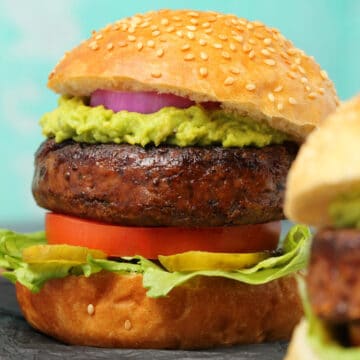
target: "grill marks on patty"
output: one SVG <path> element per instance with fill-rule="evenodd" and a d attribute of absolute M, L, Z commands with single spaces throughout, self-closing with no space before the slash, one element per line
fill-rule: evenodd
<path fill-rule="evenodd" d="M 183 148 L 167 145 L 142 147 L 125 144 L 101 144 L 89 145 L 69 141 L 58 144 L 51 139 L 44 142 L 36 153 L 35 172 L 33 183 L 33 193 L 38 205 L 56 212 L 122 225 L 147 226 L 185 226 L 189 227 L 234 225 L 265 222 L 283 219 L 282 207 L 286 175 L 297 151 L 296 144 L 271 145 L 260 149 L 256 148 L 188 147 Z"/>

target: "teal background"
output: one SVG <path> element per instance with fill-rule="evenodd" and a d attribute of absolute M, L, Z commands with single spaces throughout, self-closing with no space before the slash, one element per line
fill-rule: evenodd
<path fill-rule="evenodd" d="M 43 210 L 36 207 L 31 194 L 31 181 L 33 169 L 33 155 L 42 140 L 38 123 L 39 117 L 56 106 L 56 96 L 46 88 L 47 75 L 65 51 L 70 49 L 89 36 L 91 30 L 100 28 L 120 18 L 153 9 L 165 8 L 186 8 L 215 10 L 261 21 L 272 27 L 276 27 L 298 47 L 304 49 L 309 55 L 313 55 L 334 81 L 341 99 L 347 99 L 360 90 L 360 0 L 203 0 L 181 1 L 161 0 L 155 1 L 141 0 L 63 0 L 59 1 L 33 0 L 0 0 L 0 195 L 0 227 L 16 227 L 21 224 L 29 229 L 42 227 Z"/>

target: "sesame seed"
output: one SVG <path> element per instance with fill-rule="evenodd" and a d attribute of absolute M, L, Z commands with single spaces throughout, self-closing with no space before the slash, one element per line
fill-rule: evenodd
<path fill-rule="evenodd" d="M 321 70 L 320 73 L 321 77 L 325 80 L 328 80 L 328 75 L 326 71 L 325 70 Z"/>
<path fill-rule="evenodd" d="M 263 41 L 265 45 L 270 45 L 272 41 L 270 38 L 265 38 Z"/>
<path fill-rule="evenodd" d="M 136 41 L 136 37 L 133 35 L 129 35 L 128 38 L 128 40 L 132 42 Z"/>
<path fill-rule="evenodd" d="M 199 17 L 199 13 L 191 11 L 192 12 L 188 12 L 187 15 L 193 17 Z"/>
<path fill-rule="evenodd" d="M 239 35 L 237 36 L 235 36 L 233 37 L 235 41 L 240 42 L 238 43 L 242 43 L 244 39 L 243 36 Z"/>
<path fill-rule="evenodd" d="M 150 25 L 149 22 L 146 21 L 144 22 L 140 25 L 138 25 L 142 28 L 148 27 Z"/>
<path fill-rule="evenodd" d="M 290 77 L 290 78 L 295 79 L 298 77 L 296 73 L 291 71 L 286 74 Z"/>
<path fill-rule="evenodd" d="M 115 24 L 115 26 L 114 24 L 112 28 L 115 32 L 116 31 L 120 29 L 119 25 Z"/>
<path fill-rule="evenodd" d="M 229 46 L 230 50 L 235 51 L 237 50 L 236 46 L 234 45 L 236 44 L 230 43 Z"/>
<path fill-rule="evenodd" d="M 229 38 L 227 36 L 223 34 L 219 34 L 218 37 L 220 40 L 226 40 Z"/>
<path fill-rule="evenodd" d="M 325 93 L 325 89 L 322 87 L 321 86 L 318 90 L 319 94 L 323 95 Z"/>
<path fill-rule="evenodd" d="M 293 105 L 297 104 L 297 102 L 295 98 L 291 97 L 289 97 L 288 100 L 289 103 Z"/>
<path fill-rule="evenodd" d="M 208 21 L 211 22 L 215 22 L 217 20 L 215 16 L 212 16 L 208 18 Z"/>
<path fill-rule="evenodd" d="M 94 304 L 88 304 L 87 309 L 87 313 L 91 316 L 94 314 L 95 310 L 94 306 L 92 305 Z"/>
<path fill-rule="evenodd" d="M 249 43 L 253 45 L 257 44 L 256 43 L 256 41 L 255 40 L 251 38 L 251 39 L 248 40 Z"/>
<path fill-rule="evenodd" d="M 248 55 L 251 60 L 255 55 L 255 51 L 253 50 L 251 50 Z"/>
<path fill-rule="evenodd" d="M 296 64 L 299 65 L 301 64 L 301 58 L 296 58 L 295 61 Z"/>
<path fill-rule="evenodd" d="M 153 30 L 153 31 L 158 29 L 158 26 L 154 24 L 150 26 L 150 29 Z"/>
<path fill-rule="evenodd" d="M 148 40 L 147 42 L 147 46 L 151 48 L 153 48 L 155 46 L 155 42 L 152 40 Z"/>
<path fill-rule="evenodd" d="M 247 44 L 245 43 L 242 48 L 242 49 L 245 53 L 250 52 L 252 48 Z"/>
<path fill-rule="evenodd" d="M 283 104 L 282 103 L 278 103 L 277 105 L 277 109 L 280 111 L 283 110 Z"/>
<path fill-rule="evenodd" d="M 286 51 L 289 55 L 294 55 L 298 52 L 297 51 L 295 48 L 291 48 Z"/>
<path fill-rule="evenodd" d="M 173 18 L 172 16 L 173 20 L 177 21 L 181 21 L 181 18 L 178 16 L 173 16 Z"/>
<path fill-rule="evenodd" d="M 299 64 L 298 68 L 300 72 L 300 73 L 305 74 L 306 73 L 305 69 L 301 66 Z"/>
<path fill-rule="evenodd" d="M 158 30 L 154 30 L 153 32 L 152 30 L 152 35 L 155 36 L 155 37 L 160 35 L 160 31 Z"/>
<path fill-rule="evenodd" d="M 229 53 L 225 51 L 224 50 L 221 54 L 223 58 L 228 59 L 232 58 L 231 57 Z"/>
<path fill-rule="evenodd" d="M 254 25 L 253 24 L 249 22 L 246 26 L 248 30 L 249 29 L 250 30 L 254 28 Z"/>
<path fill-rule="evenodd" d="M 130 321 L 131 320 L 125 320 L 124 325 L 125 330 L 130 330 L 132 326 L 132 325 Z"/>
<path fill-rule="evenodd" d="M 133 27 L 129 27 L 128 30 L 129 33 L 134 33 L 135 32 L 135 28 Z"/>
<path fill-rule="evenodd" d="M 230 67 L 230 72 L 234 74 L 239 74 L 240 73 L 240 69 L 236 68 L 237 67 L 232 67 L 231 69 Z"/>
<path fill-rule="evenodd" d="M 282 91 L 283 87 L 283 86 L 280 85 L 278 86 L 274 89 L 274 93 L 275 91 L 276 93 Z"/>
<path fill-rule="evenodd" d="M 197 27 L 196 29 L 196 26 L 192 25 L 187 25 L 186 28 L 191 31 L 196 31 Z"/>
<path fill-rule="evenodd" d="M 210 25 L 210 23 L 208 22 L 204 22 L 201 26 L 205 28 L 208 28 Z"/>
<path fill-rule="evenodd" d="M 137 48 L 139 51 L 142 50 L 143 46 L 143 43 L 142 42 L 138 42 L 136 46 L 137 46 Z"/>
<path fill-rule="evenodd" d="M 265 58 L 264 63 L 270 66 L 273 66 L 277 63 L 272 59 L 266 59 Z"/>
<path fill-rule="evenodd" d="M 233 84 L 235 81 L 236 80 L 232 77 L 231 76 L 227 77 L 224 81 L 224 85 L 228 86 Z"/>
<path fill-rule="evenodd" d="M 119 41 L 118 44 L 119 47 L 123 47 L 127 46 L 127 43 L 124 41 Z"/>
<path fill-rule="evenodd" d="M 236 18 L 232 18 L 231 21 L 232 24 L 237 25 L 238 22 Z"/>
<path fill-rule="evenodd" d="M 173 26 L 169 26 L 166 30 L 166 32 L 170 33 L 174 31 L 175 29 L 175 27 Z"/>
<path fill-rule="evenodd" d="M 273 94 L 274 93 L 269 92 L 271 93 L 268 93 L 268 99 L 272 102 L 276 101 L 275 100 L 275 98 Z"/>
<path fill-rule="evenodd" d="M 206 77 L 208 75 L 208 71 L 207 68 L 203 67 L 202 66 L 199 70 L 199 74 L 203 77 Z"/>
<path fill-rule="evenodd" d="M 311 87 L 307 85 L 306 88 L 305 86 L 306 91 L 310 92 L 311 91 Z"/>
<path fill-rule="evenodd" d="M 308 98 L 313 99 L 315 99 L 317 97 L 317 93 L 313 92 L 311 92 L 308 94 Z"/>
<path fill-rule="evenodd" d="M 94 39 L 99 40 L 103 38 L 103 35 L 101 34 L 98 34 L 98 35 L 94 37 L 96 38 Z"/>
<path fill-rule="evenodd" d="M 206 40 L 202 39 L 199 39 L 199 43 L 201 46 L 205 46 L 207 44 Z"/>
<path fill-rule="evenodd" d="M 195 38 L 195 34 L 191 31 L 188 31 L 187 33 L 187 37 L 192 40 L 193 39 Z"/>
<path fill-rule="evenodd" d="M 189 61 L 194 59 L 195 57 L 193 54 L 189 53 L 184 56 L 184 60 Z"/>
<path fill-rule="evenodd" d="M 253 34 L 255 35 L 254 36 L 259 39 L 262 40 L 266 37 L 261 33 L 257 32 Z"/>
<path fill-rule="evenodd" d="M 247 25 L 247 21 L 244 19 L 239 19 L 238 18 L 237 23 L 242 25 L 245 26 Z"/>
<path fill-rule="evenodd" d="M 168 25 L 169 24 L 169 20 L 167 18 L 163 18 L 162 20 L 161 18 L 161 24 L 164 25 Z"/>
<path fill-rule="evenodd" d="M 213 46 L 213 47 L 217 49 L 221 49 L 223 47 L 222 44 L 218 43 L 214 43 Z"/>
<path fill-rule="evenodd" d="M 164 54 L 164 50 L 161 48 L 156 51 L 156 56 L 158 57 L 162 57 Z"/>
<path fill-rule="evenodd" d="M 186 51 L 186 50 L 190 49 L 190 45 L 188 44 L 184 44 L 181 48 L 182 51 Z"/>
<path fill-rule="evenodd" d="M 181 30 L 177 30 L 179 31 L 176 31 L 176 35 L 181 38 L 183 37 L 183 32 Z"/>
<path fill-rule="evenodd" d="M 249 84 L 246 84 L 245 88 L 247 89 L 245 90 L 252 91 L 256 89 L 256 85 L 252 83 L 247 83 Z"/>
<path fill-rule="evenodd" d="M 128 25 L 124 23 L 123 25 L 122 23 L 122 31 L 126 31 L 128 27 Z"/>
<path fill-rule="evenodd" d="M 111 43 L 108 43 L 106 47 L 108 49 L 106 50 L 110 50 L 109 51 L 113 49 L 114 46 L 113 43 L 109 42 Z"/>
<path fill-rule="evenodd" d="M 306 84 L 304 83 L 308 83 L 308 79 L 305 77 L 301 77 L 300 81 L 302 82 L 300 83 Z"/>
<path fill-rule="evenodd" d="M 269 51 L 267 49 L 263 49 L 262 48 L 261 53 L 266 56 L 270 56 L 271 55 Z"/>
<path fill-rule="evenodd" d="M 95 50 L 99 49 L 99 47 L 96 41 L 92 41 L 88 46 L 93 50 Z"/>
<path fill-rule="evenodd" d="M 205 29 L 205 33 L 207 33 L 208 34 L 213 32 L 214 31 L 210 28 L 206 28 L 208 29 Z"/>
<path fill-rule="evenodd" d="M 276 52 L 274 48 L 272 47 L 266 47 L 267 50 L 273 53 L 275 53 Z"/>
<path fill-rule="evenodd" d="M 151 76 L 155 78 L 160 78 L 162 75 L 160 71 L 155 70 L 151 72 Z"/>
<path fill-rule="evenodd" d="M 194 18 L 193 18 L 189 20 L 191 21 L 190 22 L 194 25 L 198 25 L 198 20 Z"/>
<path fill-rule="evenodd" d="M 203 60 L 207 60 L 208 58 L 208 54 L 205 52 L 200 52 L 200 58 Z"/>

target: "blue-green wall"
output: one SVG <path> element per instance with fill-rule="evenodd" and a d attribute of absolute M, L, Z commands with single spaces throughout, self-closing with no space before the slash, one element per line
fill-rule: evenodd
<path fill-rule="evenodd" d="M 0 155 L 1 159 L 0 176 L 0 226 L 10 226 L 22 223 L 41 225 L 43 211 L 37 208 L 33 202 L 30 190 L 33 167 L 33 155 L 42 138 L 37 122 L 42 113 L 53 108 L 56 103 L 56 97 L 46 87 L 47 75 L 64 52 L 74 46 L 89 35 L 91 30 L 100 28 L 116 19 L 136 13 L 158 8 L 184 8 L 207 9 L 236 14 L 253 20 L 257 19 L 279 29 L 299 47 L 304 49 L 308 54 L 313 55 L 334 81 L 341 99 L 346 99 L 360 90 L 360 0 L 185 0 L 181 1 L 171 0 L 55 0 L 0 0 Z"/>

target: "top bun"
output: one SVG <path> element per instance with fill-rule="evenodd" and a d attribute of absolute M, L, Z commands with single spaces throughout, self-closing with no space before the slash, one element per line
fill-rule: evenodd
<path fill-rule="evenodd" d="M 338 110 L 326 120 L 320 128 L 312 133 L 301 148 L 297 157 L 290 170 L 287 183 L 287 190 L 285 198 L 285 214 L 292 220 L 320 227 L 324 226 L 333 225 L 328 213 L 330 203 L 341 194 L 360 189 L 360 94 L 358 96 L 340 106 Z"/>
<path fill-rule="evenodd" d="M 220 101 L 224 109 L 242 114 L 247 114 L 256 120 L 265 120 L 274 128 L 288 133 L 296 140 L 301 141 L 331 112 L 335 110 L 337 99 L 333 84 L 314 59 L 292 45 L 278 30 L 269 28 L 257 21 L 251 22 L 233 15 L 226 15 L 213 12 L 206 12 L 182 10 L 161 10 L 138 15 L 118 21 L 93 34 L 90 38 L 68 53 L 64 57 L 49 76 L 48 86 L 56 92 L 63 94 L 87 96 L 97 89 L 141 91 L 153 91 L 178 94 L 196 101 Z"/>

